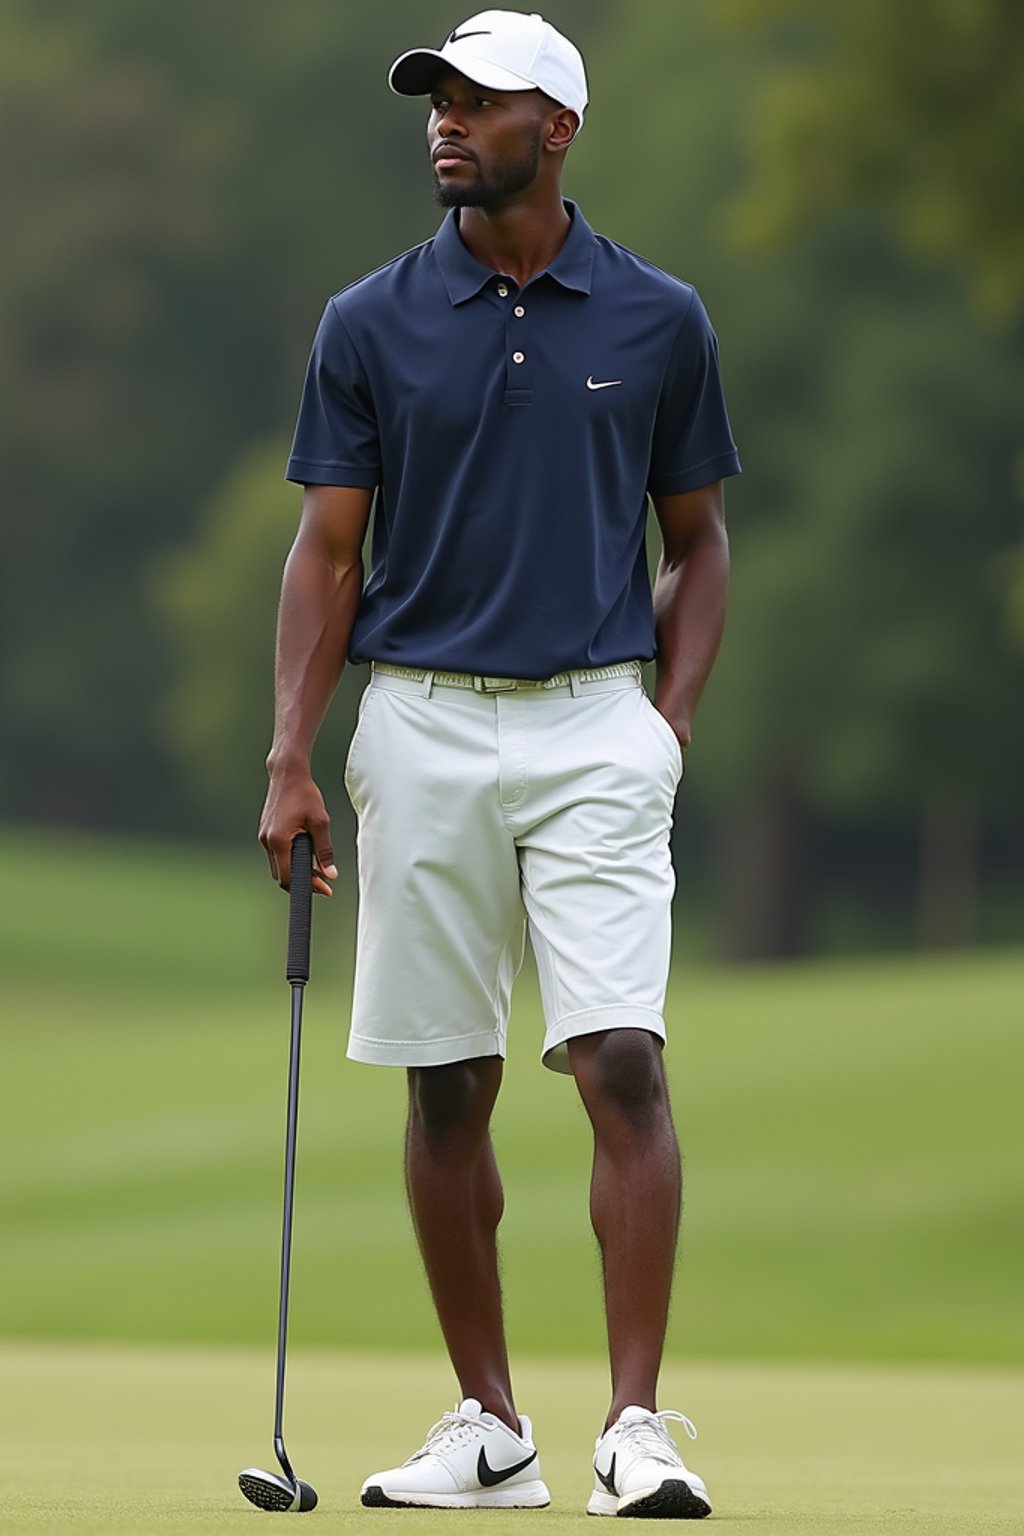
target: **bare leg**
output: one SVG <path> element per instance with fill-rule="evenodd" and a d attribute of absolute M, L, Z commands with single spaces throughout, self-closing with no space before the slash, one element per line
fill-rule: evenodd
<path fill-rule="evenodd" d="M 409 1110 L 406 1143 L 406 1180 L 415 1229 L 440 1325 L 463 1397 L 473 1397 L 518 1433 L 519 1421 L 514 1409 L 503 1323 L 496 1236 L 503 1209 L 503 1193 L 489 1130 L 490 1115 L 500 1086 L 503 1063 L 497 1056 L 441 1066 L 409 1069 Z"/>
<path fill-rule="evenodd" d="M 591 1216 L 602 1254 L 612 1389 L 609 1425 L 629 1403 L 655 1411 L 657 1385 L 667 1325 L 681 1202 L 680 1154 L 672 1120 L 659 1040 L 646 1031 L 629 1029 L 588 1035 L 569 1042 L 570 1062 L 594 1132 L 594 1157 L 591 1190 Z"/>

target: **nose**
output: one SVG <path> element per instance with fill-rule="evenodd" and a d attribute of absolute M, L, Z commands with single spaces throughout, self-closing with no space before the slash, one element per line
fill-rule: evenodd
<path fill-rule="evenodd" d="M 437 113 L 434 122 L 434 132 L 439 139 L 446 140 L 465 136 L 466 128 L 460 114 L 458 106 L 454 103 L 448 103 L 443 113 Z"/>

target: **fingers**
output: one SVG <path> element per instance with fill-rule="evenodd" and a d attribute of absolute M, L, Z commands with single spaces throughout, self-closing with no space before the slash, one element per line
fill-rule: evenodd
<path fill-rule="evenodd" d="M 338 873 L 333 850 L 329 837 L 321 844 L 314 842 L 316 867 L 329 879 L 336 879 Z"/>
<path fill-rule="evenodd" d="M 299 827 L 295 833 L 283 840 L 277 840 L 266 848 L 273 878 L 283 890 L 289 890 L 291 881 L 292 840 L 300 832 L 309 830 L 312 837 L 312 830 L 306 827 Z M 313 856 L 312 888 L 315 893 L 330 897 L 333 893 L 331 887 L 327 882 L 336 880 L 339 874 L 329 840 L 326 847 Z"/>
<path fill-rule="evenodd" d="M 317 853 L 314 858 L 312 887 L 314 892 L 330 897 L 333 893 L 331 887 L 326 881 L 334 881 L 339 873 L 334 862 L 333 852 L 328 848 L 325 853 Z"/>
<path fill-rule="evenodd" d="M 325 809 L 323 815 L 315 820 L 311 819 L 307 826 L 313 841 L 314 851 L 313 876 L 313 889 L 316 893 L 329 897 L 333 894 L 328 882 L 337 879 L 338 873 L 331 838 L 330 823 Z"/>
<path fill-rule="evenodd" d="M 282 884 L 280 865 L 276 844 L 272 839 L 268 829 L 266 812 L 265 811 L 259 829 L 258 837 L 266 856 L 271 877 L 278 884 Z"/>
<path fill-rule="evenodd" d="M 286 778 L 271 785 L 260 826 L 259 838 L 267 856 L 271 876 L 280 887 L 286 890 L 290 889 L 292 844 L 298 834 L 304 832 L 310 834 L 314 849 L 312 889 L 318 894 L 330 897 L 332 893 L 330 882 L 337 879 L 338 873 L 331 838 L 330 821 L 322 798 L 312 779 L 305 775 L 300 779 Z"/>
<path fill-rule="evenodd" d="M 271 846 L 273 850 L 275 871 L 274 877 L 279 886 L 286 891 L 290 889 L 291 875 L 291 853 L 292 839 L 290 836 L 286 841 L 276 840 Z"/>

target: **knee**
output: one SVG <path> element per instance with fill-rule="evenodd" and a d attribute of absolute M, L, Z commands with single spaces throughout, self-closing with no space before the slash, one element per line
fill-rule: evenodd
<path fill-rule="evenodd" d="M 577 1080 L 586 1105 L 592 1116 L 612 1114 L 636 1124 L 645 1124 L 660 1115 L 668 1113 L 668 1099 L 660 1041 L 645 1030 L 622 1029 L 591 1037 L 584 1054 L 585 1064 L 583 1071 L 577 1073 Z"/>
<path fill-rule="evenodd" d="M 460 1062 L 438 1066 L 408 1069 L 410 1123 L 423 1131 L 430 1140 L 440 1140 L 488 1122 L 494 1094 L 477 1062 Z"/>

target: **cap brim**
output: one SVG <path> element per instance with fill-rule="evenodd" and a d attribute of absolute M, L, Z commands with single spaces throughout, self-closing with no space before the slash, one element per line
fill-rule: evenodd
<path fill-rule="evenodd" d="M 463 75 L 475 83 L 491 90 L 512 91 L 524 91 L 538 89 L 532 82 L 487 60 L 478 59 L 461 51 L 458 61 L 438 50 L 416 49 L 401 55 L 391 67 L 388 80 L 391 90 L 397 94 L 412 96 L 426 95 L 432 92 L 440 75 L 449 70 Z"/>

